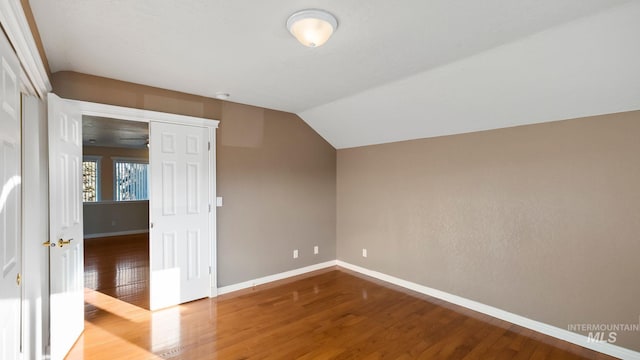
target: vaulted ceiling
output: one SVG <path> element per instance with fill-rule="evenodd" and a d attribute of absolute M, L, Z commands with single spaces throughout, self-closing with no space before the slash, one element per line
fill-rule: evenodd
<path fill-rule="evenodd" d="M 640 41 L 640 1 L 628 0 L 407 0 L 399 1 L 377 0 L 330 1 L 288 0 L 266 1 L 180 0 L 30 0 L 52 72 L 69 70 L 211 97 L 218 92 L 231 93 L 231 101 L 297 113 L 336 148 L 341 148 L 488 129 L 613 112 L 640 109 Z M 338 18 L 339 27 L 328 43 L 320 48 L 307 48 L 297 43 L 285 29 L 286 18 L 297 10 L 320 7 L 331 12 Z"/>

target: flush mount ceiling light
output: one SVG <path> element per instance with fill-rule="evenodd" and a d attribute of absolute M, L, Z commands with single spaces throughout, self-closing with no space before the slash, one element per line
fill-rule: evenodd
<path fill-rule="evenodd" d="M 331 36 L 337 28 L 338 24 L 336 18 L 331 14 L 325 11 L 316 9 L 310 9 L 297 12 L 289 17 L 286 24 L 287 28 L 294 37 L 302 44 L 309 47 L 318 47 L 324 44 Z"/>
<path fill-rule="evenodd" d="M 230 96 L 230 94 L 229 93 L 221 92 L 216 92 L 215 95 L 216 98 L 222 100 L 227 100 Z"/>

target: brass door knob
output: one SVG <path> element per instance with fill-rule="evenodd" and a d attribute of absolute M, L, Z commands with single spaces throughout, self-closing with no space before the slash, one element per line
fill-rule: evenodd
<path fill-rule="evenodd" d="M 47 242 L 43 242 L 42 245 L 46 247 L 54 247 L 57 245 L 54 243 L 49 242 L 51 241 L 45 241 Z"/>
<path fill-rule="evenodd" d="M 65 245 L 69 245 L 73 239 L 66 240 L 60 239 L 58 241 L 58 246 L 63 247 Z"/>

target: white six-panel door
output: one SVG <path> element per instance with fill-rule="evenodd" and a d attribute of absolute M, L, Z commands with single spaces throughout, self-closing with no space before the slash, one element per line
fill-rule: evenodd
<path fill-rule="evenodd" d="M 150 122 L 150 163 L 151 175 L 150 220 L 152 224 L 150 232 L 150 273 L 151 286 L 150 309 L 157 309 L 209 296 L 210 288 L 210 239 L 209 218 L 211 209 L 209 201 L 210 197 L 209 180 L 209 157 L 211 153 L 209 142 L 209 129 L 204 127 L 156 122 Z"/>
<path fill-rule="evenodd" d="M 82 192 L 82 133 L 81 112 L 73 103 L 62 99 L 51 93 L 48 95 L 49 147 L 50 241 L 50 325 L 51 359 L 56 360 L 64 358 L 84 329 L 83 235 Z"/>
<path fill-rule="evenodd" d="M 21 293 L 19 276 L 21 269 L 21 159 L 20 107 L 20 91 L 18 78 L 19 70 L 18 61 L 4 35 L 0 33 L 0 359 L 19 359 L 20 348 Z"/>

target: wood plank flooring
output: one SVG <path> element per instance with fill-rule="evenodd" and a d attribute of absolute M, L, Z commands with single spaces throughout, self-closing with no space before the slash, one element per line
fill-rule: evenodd
<path fill-rule="evenodd" d="M 136 303 L 128 293 L 123 300 L 116 298 L 122 292 L 107 290 L 118 287 L 119 277 L 108 282 L 101 273 L 99 283 L 116 285 L 96 290 L 87 287 L 85 292 L 86 310 L 86 330 L 67 359 L 453 359 L 614 359 L 605 355 L 534 332 L 530 330 L 339 268 L 332 268 L 302 276 L 211 299 L 205 299 L 154 312 L 147 311 L 144 303 Z M 100 256 L 86 255 L 86 267 L 91 269 L 93 259 L 99 258 L 104 263 L 107 252 L 103 248 Z"/>
<path fill-rule="evenodd" d="M 135 235 L 118 236 L 86 239 L 84 243 L 85 252 L 84 257 L 85 268 L 84 272 L 85 288 L 91 289 L 143 308 L 149 309 L 149 239 L 148 234 L 133 234 Z"/>

